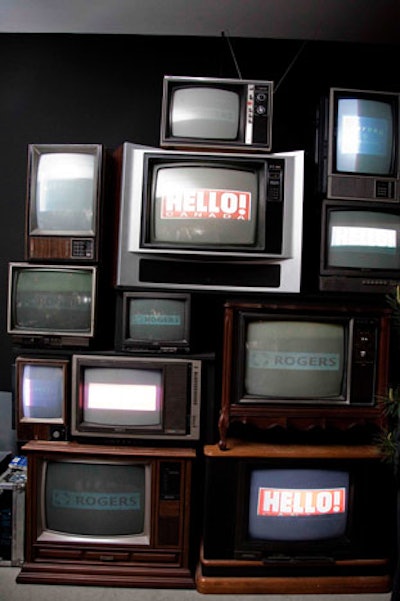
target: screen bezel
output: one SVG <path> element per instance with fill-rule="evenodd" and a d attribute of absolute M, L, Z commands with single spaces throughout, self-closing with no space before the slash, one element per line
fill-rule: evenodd
<path fill-rule="evenodd" d="M 117 544 L 123 546 L 130 546 L 137 545 L 141 547 L 150 547 L 152 540 L 152 511 L 154 496 L 155 465 L 153 461 L 144 459 L 132 459 L 126 458 L 110 459 L 99 457 L 78 458 L 66 457 L 61 458 L 53 457 L 49 458 L 45 457 L 39 459 L 39 473 L 38 477 L 39 487 L 39 498 L 37 502 L 37 542 L 42 543 L 75 543 L 95 545 L 102 544 Z M 145 467 L 145 507 L 144 532 L 137 535 L 126 535 L 108 536 L 71 534 L 50 530 L 46 525 L 45 498 L 47 467 L 50 462 L 55 463 L 80 464 L 132 466 L 140 465 Z"/>
<path fill-rule="evenodd" d="M 103 152 L 101 144 L 30 144 L 28 147 L 28 178 L 26 209 L 26 230 L 28 238 L 32 236 L 37 237 L 65 237 L 71 236 L 75 238 L 80 238 L 95 237 L 98 232 L 101 194 Z M 81 230 L 47 230 L 32 226 L 35 219 L 37 201 L 36 196 L 38 172 L 41 157 L 47 154 L 62 154 L 80 154 L 93 156 L 94 160 L 94 172 L 92 202 L 93 214 L 93 229 Z"/>
<path fill-rule="evenodd" d="M 121 301 L 121 314 L 119 318 L 121 321 L 121 341 L 120 345 L 123 350 L 137 351 L 150 350 L 166 350 L 167 352 L 183 350 L 189 350 L 190 345 L 191 313 L 191 297 L 190 293 L 168 292 L 157 292 L 123 291 Z M 133 337 L 129 336 L 129 315 L 130 301 L 136 299 L 152 300 L 153 299 L 181 301 L 183 304 L 184 334 L 180 340 L 163 339 L 158 341 L 145 338 Z"/>
<path fill-rule="evenodd" d="M 282 459 L 278 462 L 266 459 L 238 461 L 237 481 L 235 492 L 237 501 L 236 514 L 236 524 L 234 546 L 234 552 L 237 557 L 244 557 L 250 553 L 262 557 L 266 560 L 270 558 L 279 560 L 279 556 L 290 558 L 294 556 L 297 561 L 310 557 L 310 550 L 316 561 L 324 554 L 332 555 L 336 560 L 342 556 L 351 555 L 353 547 L 357 547 L 358 543 L 354 525 L 356 508 L 355 503 L 355 496 L 357 481 L 361 482 L 362 468 L 358 468 L 351 460 L 339 461 L 329 461 L 310 458 L 312 459 L 296 459 L 295 463 L 291 460 Z M 294 470 L 305 469 L 309 470 L 318 469 L 329 471 L 344 471 L 349 473 L 348 510 L 346 527 L 343 536 L 327 539 L 298 541 L 262 540 L 252 540 L 248 531 L 249 500 L 250 494 L 250 480 L 252 469 L 290 469 Z M 357 474 L 359 469 L 361 475 Z"/>
<path fill-rule="evenodd" d="M 17 420 L 19 425 L 30 424 L 60 424 L 67 425 L 69 380 L 69 367 L 70 363 L 68 359 L 26 357 L 20 356 L 15 359 L 16 375 L 16 398 Z M 62 415 L 58 418 L 31 418 L 24 416 L 23 407 L 23 380 L 24 370 L 26 366 L 51 367 L 60 368 L 62 371 Z"/>
<path fill-rule="evenodd" d="M 314 407 L 325 405 L 345 405 L 349 404 L 352 361 L 351 343 L 353 338 L 352 332 L 353 328 L 353 323 L 350 317 L 329 316 L 329 312 L 320 316 L 294 309 L 291 313 L 278 311 L 271 313 L 264 311 L 255 310 L 239 309 L 235 316 L 234 338 L 232 342 L 232 357 L 230 365 L 224 365 L 224 370 L 230 371 L 232 375 L 231 395 L 232 393 L 231 403 L 240 406 L 266 406 L 274 404 L 288 404 Z M 248 323 L 258 321 L 275 322 L 277 321 L 332 324 L 342 326 L 344 331 L 344 356 L 341 392 L 337 396 L 325 398 L 321 397 L 315 398 L 306 396 L 293 398 L 284 396 L 262 397 L 246 394 L 245 385 L 246 335 Z"/>
<path fill-rule="evenodd" d="M 399 227 L 400 225 L 400 207 L 389 203 L 374 203 L 358 201 L 337 201 L 325 199 L 322 204 L 321 233 L 320 266 L 320 276 L 333 276 L 369 280 L 388 279 L 393 281 L 400 279 L 398 269 L 389 269 L 369 267 L 362 268 L 330 265 L 328 262 L 329 250 L 329 217 L 331 212 L 338 211 L 360 211 L 364 212 L 392 214 L 399 217 Z M 398 250 L 400 250 L 400 236 L 398 238 Z"/>
<path fill-rule="evenodd" d="M 89 265 L 70 265 L 23 263 L 14 262 L 9 263 L 8 280 L 7 321 L 7 333 L 15 336 L 19 336 L 23 335 L 36 337 L 43 339 L 49 337 L 60 337 L 71 340 L 77 337 L 88 340 L 93 338 L 95 334 L 95 321 L 97 301 L 97 267 Z M 24 270 L 51 271 L 59 271 L 61 273 L 68 271 L 88 271 L 91 275 L 91 308 L 90 323 L 87 331 L 75 330 L 66 330 L 60 331 L 44 328 L 39 329 L 26 327 L 22 328 L 18 328 L 15 324 L 15 311 L 14 304 L 16 292 L 16 275 Z"/>
<path fill-rule="evenodd" d="M 287 256 L 287 251 L 284 247 L 284 235 L 283 226 L 285 203 L 279 204 L 268 201 L 266 193 L 267 171 L 268 162 L 252 156 L 215 156 L 211 154 L 203 155 L 186 153 L 173 155 L 165 154 L 149 153 L 144 157 L 143 172 L 142 204 L 140 230 L 140 248 L 142 252 L 147 251 L 172 253 L 176 252 L 199 253 L 207 255 L 232 254 L 238 253 L 243 256 L 261 256 L 282 257 Z M 256 216 L 255 239 L 253 244 L 224 244 L 220 245 L 216 243 L 200 244 L 164 242 L 152 239 L 151 225 L 153 221 L 155 197 L 155 186 L 158 171 L 166 167 L 170 168 L 179 167 L 196 167 L 208 169 L 215 167 L 228 170 L 242 170 L 253 174 L 257 184 L 258 196 L 253 202 L 256 206 Z M 269 215 L 275 209 L 280 215 L 280 224 L 275 217 L 273 221 L 274 227 L 269 226 Z"/>

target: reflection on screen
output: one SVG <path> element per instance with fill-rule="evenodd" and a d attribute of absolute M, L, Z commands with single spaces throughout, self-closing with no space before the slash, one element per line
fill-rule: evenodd
<path fill-rule="evenodd" d="M 175 90 L 171 100 L 171 131 L 173 136 L 206 139 L 236 140 L 238 134 L 239 120 L 239 97 L 237 93 L 228 90 L 203 87 L 189 87 Z"/>

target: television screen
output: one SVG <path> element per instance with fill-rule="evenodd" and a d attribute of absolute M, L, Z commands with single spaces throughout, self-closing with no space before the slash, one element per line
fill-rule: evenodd
<path fill-rule="evenodd" d="M 94 424 L 112 426 L 149 426 L 161 428 L 162 418 L 162 408 L 163 374 L 161 369 L 130 369 L 115 367 L 87 367 L 83 373 L 83 395 L 82 404 L 83 420 Z"/>
<path fill-rule="evenodd" d="M 208 148 L 257 150 L 270 151 L 272 146 L 273 94 L 273 81 L 173 76 L 164 76 L 160 143 L 160 147 L 191 148 L 199 147 Z"/>
<path fill-rule="evenodd" d="M 394 144 L 397 140 L 396 132 L 397 120 L 393 110 L 392 103 L 387 101 L 368 99 L 357 96 L 353 97 L 338 97 L 337 104 L 337 122 L 336 169 L 339 172 L 360 173 L 386 175 L 390 175 L 393 171 Z"/>
<path fill-rule="evenodd" d="M 289 319 L 281 320 L 255 320 L 248 323 L 245 343 L 246 353 L 245 357 L 244 396 L 253 400 L 271 398 L 291 399 L 294 401 L 303 399 L 314 399 L 318 402 L 323 398 L 339 399 L 344 397 L 347 351 L 347 329 L 343 323 L 320 322 L 316 320 L 297 321 Z"/>
<path fill-rule="evenodd" d="M 260 197 L 260 173 L 255 167 L 239 168 L 233 166 L 192 164 L 181 166 L 174 163 L 164 163 L 153 170 L 151 205 L 148 209 L 148 213 L 151 218 L 146 236 L 146 243 L 156 245 L 214 248 L 217 244 L 220 248 L 227 248 L 244 246 L 256 250 L 259 246 L 257 227 L 262 215 L 262 209 L 266 210 L 266 199 Z M 275 252 L 281 252 L 278 246 Z"/>
<path fill-rule="evenodd" d="M 348 472 L 325 469 L 283 469 L 255 468 L 251 470 L 249 486 L 248 535 L 252 541 L 304 541 L 308 542 L 343 538 L 347 532 L 349 517 L 349 505 L 350 485 Z"/>
<path fill-rule="evenodd" d="M 22 368 L 21 379 L 21 420 L 58 421 L 62 422 L 64 418 L 65 408 L 65 368 L 61 365 L 51 365 L 51 361 L 46 364 L 31 362 L 27 360 Z"/>
<path fill-rule="evenodd" d="M 44 496 L 43 519 L 45 532 L 59 534 L 65 534 L 75 539 L 95 537 L 95 540 L 122 537 L 149 537 L 150 504 L 147 497 L 150 493 L 148 467 L 145 463 L 125 464 L 91 462 L 90 459 L 83 461 L 48 461 L 44 475 Z"/>
<path fill-rule="evenodd" d="M 86 338 L 92 337 L 94 332 L 95 288 L 96 290 L 96 268 L 88 266 L 73 267 L 69 266 L 39 265 L 24 263 L 10 263 L 9 271 L 8 332 L 12 334 L 52 335 L 79 336 Z"/>
<path fill-rule="evenodd" d="M 334 201 L 324 201 L 322 207 L 321 259 L 320 266 L 320 289 L 342 290 L 356 292 L 385 293 L 394 288 L 399 279 L 400 267 L 400 210 L 387 202 L 373 206 L 369 203 Z"/>
<path fill-rule="evenodd" d="M 172 92 L 170 111 L 171 135 L 175 137 L 204 138 L 227 140 L 236 140 L 238 135 L 240 111 L 239 96 L 237 92 L 221 88 L 205 87 L 194 87 L 178 88 Z"/>

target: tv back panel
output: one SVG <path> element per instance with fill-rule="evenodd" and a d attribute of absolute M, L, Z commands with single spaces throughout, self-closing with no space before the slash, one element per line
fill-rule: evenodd
<path fill-rule="evenodd" d="M 261 151 L 267 152 L 272 150 L 273 99 L 273 82 L 264 80 L 248 80 L 242 79 L 174 76 L 165 75 L 163 82 L 162 111 L 161 121 L 160 146 L 167 148 L 195 148 L 221 150 Z"/>

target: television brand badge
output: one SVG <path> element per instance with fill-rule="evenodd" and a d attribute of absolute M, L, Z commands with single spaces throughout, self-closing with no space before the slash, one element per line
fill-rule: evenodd
<path fill-rule="evenodd" d="M 192 188 L 164 194 L 161 199 L 161 219 L 220 219 L 249 221 L 251 217 L 251 193 L 243 191 L 238 191 L 219 189 L 208 189 L 204 188 L 196 189 Z"/>

